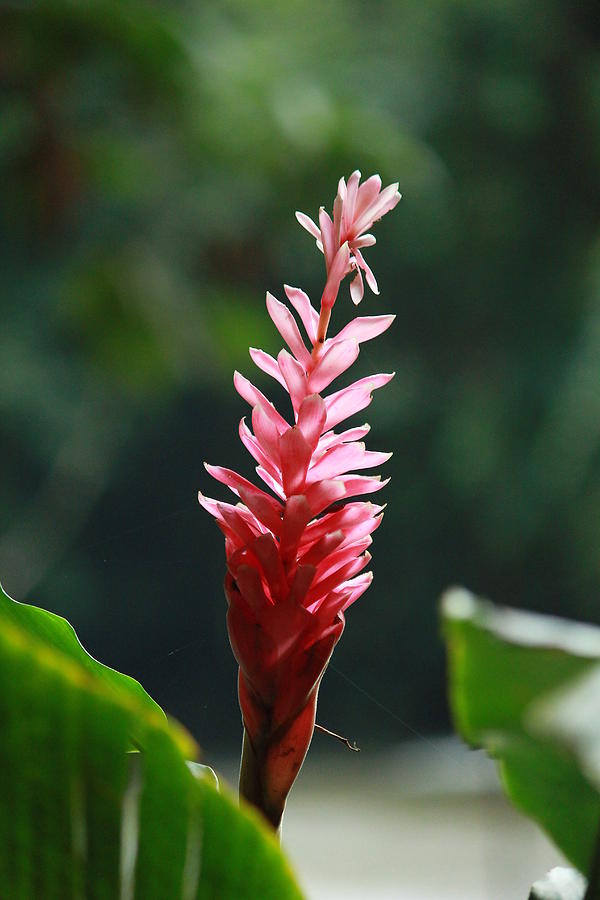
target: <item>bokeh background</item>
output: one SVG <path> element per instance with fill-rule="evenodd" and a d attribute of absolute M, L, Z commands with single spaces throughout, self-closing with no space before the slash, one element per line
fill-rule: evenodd
<path fill-rule="evenodd" d="M 369 412 L 372 449 L 392 449 L 386 515 L 374 543 L 375 584 L 349 613 L 347 628 L 322 687 L 319 720 L 369 749 L 449 728 L 436 603 L 443 588 L 456 582 L 506 603 L 600 622 L 600 32 L 595 3 L 560 0 L 326 0 L 221 0 L 214 2 L 4 2 L 0 8 L 1 323 L 0 431 L 2 448 L 0 574 L 8 593 L 66 615 L 94 656 L 138 678 L 155 698 L 191 730 L 210 758 L 237 753 L 240 735 L 233 660 L 225 637 L 222 536 L 196 502 L 197 489 L 224 496 L 203 471 L 203 459 L 252 472 L 236 434 L 246 404 L 232 391 L 232 369 L 252 374 L 248 344 L 276 352 L 281 343 L 263 307 L 266 288 L 281 298 L 283 281 L 318 295 L 323 260 L 292 214 L 332 203 L 338 177 L 355 169 L 400 183 L 403 202 L 376 227 L 377 246 L 368 251 L 382 294 L 364 298 L 364 314 L 397 313 L 392 332 L 364 348 L 354 374 L 397 370 L 394 383 L 376 394 Z M 335 311 L 341 321 L 354 313 L 344 287 Z"/>

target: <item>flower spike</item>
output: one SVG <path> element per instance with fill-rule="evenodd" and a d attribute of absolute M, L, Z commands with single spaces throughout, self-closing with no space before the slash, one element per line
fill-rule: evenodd
<path fill-rule="evenodd" d="M 326 280 L 318 311 L 303 290 L 285 285 L 287 299 L 301 320 L 308 346 L 289 307 L 267 292 L 267 311 L 287 346 L 275 358 L 255 347 L 249 352 L 256 366 L 284 386 L 291 400 L 291 420 L 286 419 L 262 392 L 236 371 L 234 387 L 251 408 L 251 425 L 243 418 L 238 429 L 267 491 L 226 467 L 205 465 L 209 474 L 232 491 L 239 503 L 224 503 L 199 495 L 200 503 L 215 519 L 225 536 L 227 620 L 230 643 L 239 666 L 238 693 L 245 731 L 240 776 L 240 794 L 260 809 L 275 829 L 279 828 L 287 796 L 312 740 L 319 684 L 345 624 L 344 611 L 368 589 L 373 574 L 364 571 L 370 560 L 371 536 L 381 522 L 383 507 L 361 498 L 384 488 L 388 481 L 372 474 L 355 474 L 384 464 L 391 454 L 369 451 L 361 441 L 369 431 L 368 425 L 335 431 L 341 422 L 370 404 L 373 390 L 386 384 L 393 375 L 375 374 L 327 395 L 322 394 L 358 358 L 361 343 L 379 336 L 393 323 L 394 315 L 357 317 L 333 337 L 327 337 L 329 318 L 343 279 L 354 272 L 350 290 L 355 304 L 363 297 L 362 272 L 374 294 L 378 286 L 360 251 L 376 242 L 367 230 L 400 200 L 396 183 L 381 191 L 380 176 L 373 176 L 361 184 L 358 170 L 346 182 L 341 178 L 331 217 L 321 208 L 318 226 L 304 213 L 295 213 L 299 222 L 315 239 L 326 260 Z"/>

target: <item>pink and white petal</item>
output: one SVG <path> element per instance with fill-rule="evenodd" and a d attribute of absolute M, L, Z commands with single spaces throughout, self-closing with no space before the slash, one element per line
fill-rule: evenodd
<path fill-rule="evenodd" d="M 346 325 L 331 341 L 336 342 L 352 338 L 360 343 L 370 340 L 384 333 L 391 325 L 396 317 L 394 314 L 377 316 L 357 317 Z"/>
<path fill-rule="evenodd" d="M 312 454 L 312 449 L 299 427 L 293 427 L 279 437 L 279 454 L 281 461 L 282 480 L 285 496 L 291 496 L 302 493 L 306 479 L 306 475 Z"/>
<path fill-rule="evenodd" d="M 352 301 L 357 306 L 362 300 L 364 296 L 364 286 L 361 272 L 359 267 L 355 267 L 356 274 L 350 283 L 350 293 Z"/>
<path fill-rule="evenodd" d="M 249 350 L 250 357 L 259 369 L 274 378 L 285 388 L 286 386 L 278 367 L 277 362 L 271 355 L 260 349 L 250 347 Z"/>
<path fill-rule="evenodd" d="M 302 367 L 305 369 L 311 365 L 311 356 L 304 344 L 295 320 L 288 308 L 267 291 L 266 298 L 267 309 L 271 318 L 277 329 Z"/>
<path fill-rule="evenodd" d="M 321 241 L 323 245 L 326 264 L 328 272 L 338 248 L 335 243 L 334 230 L 334 226 L 332 221 L 323 206 L 319 212 L 319 221 L 321 236 Z"/>
<path fill-rule="evenodd" d="M 313 517 L 317 516 L 333 503 L 342 499 L 346 496 L 346 490 L 342 480 L 326 480 L 311 485 L 304 493 Z"/>
<path fill-rule="evenodd" d="M 379 175 L 373 175 L 359 186 L 354 216 L 354 222 L 360 219 L 368 208 L 375 202 L 381 189 L 381 179 Z M 354 235 L 358 236 L 361 232 L 357 231 L 355 226 L 353 226 Z"/>
<path fill-rule="evenodd" d="M 330 385 L 332 381 L 349 368 L 356 360 L 359 354 L 359 346 L 357 341 L 351 339 L 346 341 L 339 341 L 329 346 L 327 350 L 320 356 L 315 367 L 308 377 L 308 388 L 311 392 L 318 393 Z"/>
<path fill-rule="evenodd" d="M 315 222 L 307 215 L 299 211 L 295 211 L 295 216 L 300 225 L 317 240 L 320 241 L 321 233 Z"/>
<path fill-rule="evenodd" d="M 358 237 L 354 239 L 350 242 L 351 251 L 368 247 L 372 246 L 376 244 L 376 239 L 374 235 L 368 233 Z"/>
<path fill-rule="evenodd" d="M 299 315 L 306 331 L 308 337 L 312 344 L 316 343 L 319 317 L 317 310 L 313 307 L 307 294 L 299 288 L 295 288 L 288 285 L 284 285 L 285 292 L 288 299 Z"/>
<path fill-rule="evenodd" d="M 357 237 L 368 229 L 372 224 L 380 219 L 384 215 L 395 207 L 401 198 L 401 196 L 398 192 L 398 183 L 395 183 L 385 188 L 379 195 L 375 201 L 371 204 L 359 215 L 355 218 L 354 229 L 354 233 Z"/>
<path fill-rule="evenodd" d="M 239 372 L 235 370 L 234 375 L 234 386 L 239 395 L 248 402 L 251 407 L 258 405 L 262 405 L 266 414 L 277 426 L 279 433 L 282 433 L 290 426 L 285 420 L 277 411 L 273 405 L 264 394 Z"/>
<path fill-rule="evenodd" d="M 356 170 L 351 174 L 348 180 L 346 195 L 344 199 L 344 205 L 342 221 L 343 236 L 346 238 L 354 220 L 355 210 L 358 193 L 358 189 L 361 175 L 360 171 Z"/>
<path fill-rule="evenodd" d="M 330 265 L 326 282 L 321 301 L 322 308 L 329 309 L 333 307 L 338 294 L 341 281 L 350 270 L 350 256 L 348 243 L 344 242 L 339 248 L 335 254 Z"/>
<path fill-rule="evenodd" d="M 358 264 L 359 268 L 364 270 L 367 282 L 372 292 L 378 296 L 379 292 L 377 282 L 373 273 L 360 252 L 357 248 L 355 251 L 355 257 Z"/>
<path fill-rule="evenodd" d="M 285 350 L 281 350 L 277 358 L 280 371 L 285 381 L 291 399 L 294 412 L 297 415 L 300 405 L 308 393 L 306 376 L 303 368 L 295 358 Z"/>

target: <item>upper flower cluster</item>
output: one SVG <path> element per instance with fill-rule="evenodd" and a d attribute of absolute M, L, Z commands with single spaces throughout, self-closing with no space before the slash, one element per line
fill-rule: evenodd
<path fill-rule="evenodd" d="M 367 232 L 376 221 L 394 208 L 401 198 L 397 182 L 381 190 L 381 178 L 375 174 L 360 185 L 361 173 L 356 169 L 349 178 L 347 185 L 343 177 L 339 181 L 337 195 L 334 202 L 333 221 L 322 206 L 319 212 L 319 228 L 309 216 L 301 212 L 296 212 L 297 221 L 316 239 L 318 248 L 323 252 L 328 276 L 322 300 L 323 305 L 330 308 L 335 301 L 341 280 L 351 271 L 356 273 L 350 285 L 351 297 L 355 304 L 359 304 L 365 294 L 361 269 L 365 272 L 366 280 L 373 293 L 378 294 L 378 286 L 372 271 L 362 256 L 361 249 L 376 244 L 376 238 Z"/>
<path fill-rule="evenodd" d="M 311 224 L 325 255 L 328 275 L 319 313 L 301 289 L 285 286 L 286 297 L 303 325 L 308 346 L 290 309 L 267 292 L 267 311 L 287 346 L 275 358 L 260 349 L 249 349 L 254 364 L 281 384 L 291 399 L 292 421 L 287 421 L 264 394 L 238 371 L 234 376 L 235 388 L 251 407 L 251 428 L 244 417 L 239 424 L 239 437 L 256 462 L 256 472 L 269 490 L 262 489 L 231 469 L 206 464 L 209 474 L 232 490 L 239 502 L 233 505 L 199 495 L 201 505 L 214 516 L 225 537 L 227 564 L 225 587 L 228 604 L 227 622 L 231 645 L 240 667 L 239 694 L 250 758 L 254 759 L 255 779 L 242 791 L 276 823 L 312 736 L 318 684 L 344 625 L 344 611 L 369 587 L 372 576 L 364 571 L 370 559 L 371 534 L 381 522 L 383 506 L 353 499 L 378 491 L 388 483 L 378 476 L 354 474 L 384 464 L 392 454 L 368 451 L 362 441 L 370 429 L 368 425 L 336 430 L 343 421 L 370 405 L 373 390 L 387 384 L 393 374 L 375 374 L 325 396 L 323 392 L 357 359 L 361 343 L 381 335 L 393 322 L 394 315 L 357 317 L 333 337 L 326 338 L 329 316 L 343 276 L 363 267 L 372 288 L 377 286 L 358 249 L 375 242 L 364 230 L 398 202 L 397 184 L 380 193 L 380 179 L 375 175 L 359 187 L 359 172 L 354 172 L 347 185 L 341 179 L 332 220 L 321 210 L 321 231 Z"/>

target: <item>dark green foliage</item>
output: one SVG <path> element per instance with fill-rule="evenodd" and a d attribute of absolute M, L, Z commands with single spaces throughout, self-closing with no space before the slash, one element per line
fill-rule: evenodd
<path fill-rule="evenodd" d="M 316 216 L 320 203 L 331 203 L 338 177 L 356 167 L 400 183 L 404 201 L 379 227 L 370 255 L 383 298 L 365 297 L 364 314 L 397 311 L 397 323 L 376 348 L 361 351 L 361 373 L 396 369 L 397 377 L 368 410 L 374 449 L 392 449 L 386 518 L 374 541 L 375 585 L 351 613 L 334 664 L 417 729 L 444 725 L 443 661 L 435 629 L 435 599 L 445 584 L 459 582 L 508 598 L 511 602 L 597 620 L 600 397 L 599 261 L 600 55 L 596 4 L 549 0 L 509 3 L 396 0 L 314 2 L 53 2 L 4 4 L 0 11 L 0 114 L 2 323 L 0 404 L 3 478 L 0 488 L 0 571 L 10 593 L 68 615 L 98 656 L 139 677 L 214 748 L 238 749 L 239 723 L 225 633 L 220 536 L 196 507 L 196 490 L 210 490 L 202 459 L 253 470 L 237 443 L 236 426 L 247 407 L 231 391 L 231 369 L 252 373 L 246 345 L 280 348 L 263 308 L 266 288 L 280 296 L 284 280 L 315 293 L 323 261 L 292 216 L 296 207 Z M 323 684 L 320 713 L 327 724 L 367 743 L 379 733 L 395 739 L 407 732 L 331 671 Z M 341 323 L 353 313 L 343 292 L 334 312 Z M 193 695 L 199 683 L 212 685 L 201 704 Z"/>

